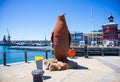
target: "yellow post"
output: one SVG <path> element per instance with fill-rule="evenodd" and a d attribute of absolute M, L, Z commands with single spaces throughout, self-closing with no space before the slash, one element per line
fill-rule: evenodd
<path fill-rule="evenodd" d="M 43 58 L 43 56 L 35 56 L 35 58 L 37 69 L 43 69 L 42 63 L 43 64 L 42 62 Z"/>

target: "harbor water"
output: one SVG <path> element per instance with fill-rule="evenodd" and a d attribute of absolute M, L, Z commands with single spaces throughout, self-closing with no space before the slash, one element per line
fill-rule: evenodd
<path fill-rule="evenodd" d="M 7 65 L 9 63 L 24 62 L 25 60 L 24 56 L 25 58 L 24 54 L 25 50 L 18 50 L 10 49 L 9 50 L 10 46 L 0 46 L 0 64 L 3 64 L 3 53 L 6 52 L 6 61 Z M 31 50 L 27 50 L 27 56 L 28 60 L 27 58 L 28 61 L 34 60 L 34 57 L 37 56 L 43 56 L 44 59 L 46 59 L 46 53 L 44 51 L 40 51 L 39 49 L 39 51 Z M 48 56 L 49 60 L 51 58 L 53 58 L 53 56 L 52 52 L 48 52 Z"/>

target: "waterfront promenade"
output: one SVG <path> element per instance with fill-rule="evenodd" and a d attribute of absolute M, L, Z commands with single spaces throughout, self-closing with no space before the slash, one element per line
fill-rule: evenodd
<path fill-rule="evenodd" d="M 71 69 L 60 71 L 54 71 L 50 72 L 50 71 L 44 69 L 44 65 L 43 68 L 45 72 L 43 76 L 43 82 L 120 82 L 120 57 L 118 56 L 107 56 L 103 57 L 99 56 L 93 56 L 88 59 L 86 59 L 83 57 L 71 59 L 71 60 L 75 61 L 79 64 L 79 68 L 77 69 Z M 32 70 L 36 69 L 36 65 L 34 61 L 29 62 L 31 63 L 16 63 L 9 66 L 5 66 L 1 65 L 0 68 L 0 82 L 33 82 L 32 73 L 31 75 Z"/>
<path fill-rule="evenodd" d="M 87 49 L 86 53 L 85 51 L 85 47 L 81 46 L 71 46 L 71 49 L 74 49 L 77 53 L 81 53 L 82 54 L 87 53 L 89 55 L 102 55 L 100 56 L 108 55 L 117 56 L 115 55 L 120 56 L 120 47 L 118 46 L 110 47 L 96 46 L 92 47 L 94 46 L 87 46 L 86 50 Z M 52 46 L 37 47 L 36 47 L 22 46 L 14 46 L 10 47 L 10 49 L 21 50 L 35 50 L 38 51 L 36 50 L 45 51 L 53 51 Z"/>

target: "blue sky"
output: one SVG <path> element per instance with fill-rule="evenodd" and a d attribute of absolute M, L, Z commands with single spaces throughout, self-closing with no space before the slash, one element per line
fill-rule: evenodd
<path fill-rule="evenodd" d="M 78 32 L 83 32 L 85 33 L 90 31 L 94 29 L 95 30 L 97 30 L 102 29 L 101 25 L 106 23 L 108 22 L 108 18 L 107 20 L 109 14 L 113 14 L 115 23 L 119 24 L 119 28 L 120 26 L 120 0 L 0 0 L 0 40 L 4 39 L 3 38 L 3 35 L 7 35 L 7 29 L 9 29 L 9 32 L 12 40 L 44 40 L 46 35 L 47 40 L 50 40 L 51 34 L 53 30 L 56 23 L 57 17 L 62 14 L 65 13 L 66 20 L 69 30 L 71 33 Z M 92 6 L 94 22 L 94 26 L 92 26 L 91 21 L 91 4 Z"/>

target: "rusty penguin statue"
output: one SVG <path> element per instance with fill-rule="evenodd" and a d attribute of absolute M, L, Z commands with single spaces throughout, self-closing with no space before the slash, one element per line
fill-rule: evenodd
<path fill-rule="evenodd" d="M 55 59 L 57 59 L 59 61 L 67 61 L 68 49 L 69 51 L 71 39 L 70 35 L 66 22 L 64 14 L 59 16 L 58 17 L 58 18 L 53 32 L 51 38 L 52 43 L 52 47 L 54 50 Z"/>

